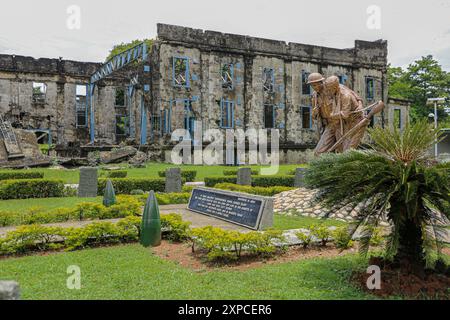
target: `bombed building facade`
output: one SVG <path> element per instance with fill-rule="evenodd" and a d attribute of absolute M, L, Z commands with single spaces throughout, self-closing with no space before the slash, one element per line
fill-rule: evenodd
<path fill-rule="evenodd" d="M 318 139 L 311 116 L 311 87 L 305 83 L 310 73 L 319 72 L 326 76 L 337 75 L 342 83 L 356 91 L 367 105 L 380 100 L 388 102 L 387 71 L 387 41 L 368 42 L 356 40 L 354 49 L 337 49 L 214 32 L 162 24 L 158 24 L 158 34 L 143 64 L 149 75 L 148 88 L 127 93 L 130 75 L 124 72 L 103 79 L 96 85 L 91 104 L 87 103 L 89 93 L 87 87 L 91 76 L 101 64 L 69 61 L 58 59 L 38 59 L 0 54 L 0 115 L 14 127 L 36 132 L 42 143 L 51 142 L 60 154 L 77 154 L 80 150 L 115 146 L 124 141 L 136 145 L 165 161 L 173 143 L 169 140 L 175 129 L 185 129 L 192 133 L 196 122 L 200 121 L 203 129 L 280 129 L 280 160 L 285 163 L 301 162 L 304 151 L 314 148 Z M 373 125 L 402 125 L 408 121 L 408 104 L 396 102 L 375 118 Z"/>

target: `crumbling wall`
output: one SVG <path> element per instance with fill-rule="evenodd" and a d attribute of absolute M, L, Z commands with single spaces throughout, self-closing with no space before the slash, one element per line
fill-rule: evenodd
<path fill-rule="evenodd" d="M 0 112 L 6 121 L 10 121 L 15 128 L 50 131 L 53 141 L 58 147 L 79 150 L 79 146 L 89 143 L 89 132 L 90 128 L 88 111 L 85 126 L 77 126 L 76 111 L 76 91 L 77 85 L 87 85 L 90 77 L 101 64 L 95 63 L 70 61 L 59 59 L 36 59 L 29 57 L 9 55 L 0 55 Z M 95 117 L 96 121 L 95 131 L 97 140 L 106 144 L 113 144 L 117 143 L 115 132 L 115 116 L 116 112 L 115 99 L 115 87 L 121 87 L 125 90 L 129 82 L 128 78 L 122 76 L 114 78 L 108 78 L 98 84 L 94 98 Z M 43 83 L 46 87 L 45 96 L 37 101 L 33 97 L 33 83 Z M 129 113 L 127 105 L 125 115 Z"/>
<path fill-rule="evenodd" d="M 387 65 L 387 43 L 381 40 L 373 42 L 355 40 L 355 47 L 348 49 L 337 49 L 236 35 L 181 27 L 170 25 L 158 24 L 158 41 L 154 44 L 153 56 L 155 72 L 153 79 L 153 100 L 161 110 L 171 110 L 171 131 L 165 134 L 169 135 L 173 130 L 184 128 L 185 113 L 182 105 L 175 102 L 180 99 L 193 99 L 193 106 L 198 120 L 202 120 L 204 129 L 220 128 L 221 116 L 221 100 L 233 100 L 235 108 L 233 128 L 265 128 L 267 124 L 264 117 L 266 104 L 272 104 L 274 117 L 273 127 L 280 130 L 282 162 L 294 162 L 306 156 L 302 153 L 316 144 L 319 139 L 314 126 L 302 118 L 309 116 L 306 108 L 311 107 L 311 94 L 302 92 L 303 73 L 321 72 L 326 77 L 333 75 L 340 76 L 344 84 L 354 89 L 363 99 L 366 106 L 377 100 L 387 101 L 386 69 Z M 173 57 L 184 57 L 188 59 L 191 81 L 190 88 L 173 86 Z M 221 67 L 228 63 L 235 65 L 234 86 L 232 90 L 222 89 Z M 266 91 L 263 84 L 265 69 L 273 69 L 273 92 Z M 374 78 L 374 95 L 370 100 L 366 95 L 366 77 Z M 379 125 L 383 125 L 388 114 L 381 114 L 374 122 Z"/>

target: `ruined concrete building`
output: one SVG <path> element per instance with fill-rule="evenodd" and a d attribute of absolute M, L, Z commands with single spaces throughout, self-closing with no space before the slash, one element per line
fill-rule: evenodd
<path fill-rule="evenodd" d="M 314 148 L 318 138 L 315 133 L 311 117 L 311 88 L 305 81 L 311 72 L 320 72 L 326 76 L 337 75 L 342 83 L 355 90 L 364 99 L 366 106 L 380 99 L 388 103 L 387 70 L 387 42 L 379 40 L 374 42 L 356 40 L 354 49 L 337 49 L 214 32 L 162 24 L 158 24 L 158 34 L 144 63 L 151 75 L 148 93 L 138 90 L 133 93 L 135 99 L 129 99 L 126 91 L 131 77 L 126 73 L 116 74 L 99 82 L 94 93 L 94 108 L 88 108 L 86 86 L 91 75 L 99 68 L 99 64 L 50 59 L 38 59 L 0 54 L 0 114 L 15 127 L 37 132 L 41 143 L 52 142 L 60 154 L 76 154 L 85 149 L 116 145 L 122 141 L 137 145 L 147 142 L 142 149 L 151 152 L 157 150 L 162 160 L 169 149 L 171 133 L 178 128 L 193 131 L 195 121 L 201 121 L 203 129 L 252 128 L 275 128 L 280 130 L 281 161 L 289 163 L 302 161 L 303 151 Z M 408 103 L 396 101 L 374 120 L 374 125 L 404 125 L 408 120 Z M 90 129 L 96 141 L 88 147 Z M 145 95 L 145 111 L 137 102 Z M 91 111 L 96 125 L 91 125 Z"/>

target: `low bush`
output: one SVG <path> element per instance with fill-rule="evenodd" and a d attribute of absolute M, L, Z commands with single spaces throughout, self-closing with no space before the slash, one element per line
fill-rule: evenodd
<path fill-rule="evenodd" d="M 6 180 L 0 181 L 0 199 L 6 200 L 9 199 L 18 199 L 41 198 L 63 197 L 65 188 L 64 186 L 64 182 L 60 180 L 48 179 L 25 179 L 21 180 Z"/>
<path fill-rule="evenodd" d="M 354 243 L 353 239 L 352 241 L 352 236 L 349 231 L 348 226 L 341 226 L 343 227 L 339 227 L 331 233 L 334 239 L 334 242 L 337 248 L 343 250 L 349 249 L 349 248 L 353 247 Z"/>
<path fill-rule="evenodd" d="M 172 241 L 181 242 L 190 238 L 190 227 L 191 223 L 186 221 L 182 221 L 182 216 L 178 214 L 169 214 L 161 216 L 161 226 L 168 229 L 169 231 L 167 239 Z"/>
<path fill-rule="evenodd" d="M 275 240 L 283 241 L 282 231 L 274 230 L 270 230 L 263 232 L 258 232 L 254 231 L 246 233 L 242 233 L 235 231 L 224 230 L 220 228 L 209 227 L 198 228 L 192 230 L 192 248 L 194 252 L 196 248 L 205 249 L 208 261 L 221 260 L 236 260 L 241 258 L 243 252 L 259 255 L 270 255 L 276 252 L 277 248 L 274 244 Z"/>
<path fill-rule="evenodd" d="M 331 231 L 327 226 L 321 224 L 319 225 L 312 225 L 309 229 L 312 235 L 318 239 L 321 243 L 322 246 L 326 246 L 329 241 L 331 241 L 332 232 Z"/>
<path fill-rule="evenodd" d="M 189 201 L 191 194 L 182 192 L 183 193 L 156 193 L 155 195 L 159 205 L 185 204 L 187 204 Z M 145 205 L 146 202 L 148 198 L 148 194 L 144 194 L 137 197 L 137 198 L 141 205 Z"/>
<path fill-rule="evenodd" d="M 165 190 L 165 179 L 155 178 L 113 178 L 115 179 L 110 179 L 114 187 L 116 194 L 131 194 L 131 192 L 138 189 L 147 191 L 164 192 Z M 106 186 L 107 179 L 98 179 L 98 195 L 103 195 L 105 190 Z"/>
<path fill-rule="evenodd" d="M 67 250 L 74 250 L 89 247 L 97 246 L 103 244 L 113 244 L 120 243 L 123 239 L 123 230 L 118 226 L 112 223 L 108 222 L 97 222 L 88 225 L 82 228 L 75 228 L 69 229 L 68 233 L 65 239 L 65 246 Z"/>
<path fill-rule="evenodd" d="M 191 182 L 195 181 L 197 175 L 197 171 L 193 170 L 182 170 L 181 173 L 181 177 L 185 179 L 187 182 Z M 164 178 L 165 178 L 166 175 L 166 171 L 159 171 L 158 173 L 159 177 Z"/>
<path fill-rule="evenodd" d="M 244 186 L 235 184 L 225 183 L 220 183 L 222 184 L 218 184 L 213 188 L 224 190 L 247 193 L 256 195 L 265 196 L 271 197 L 282 192 L 288 191 L 294 189 L 290 187 L 277 186 L 271 187 L 260 187 Z"/>
<path fill-rule="evenodd" d="M 227 169 L 223 171 L 223 175 L 226 176 L 237 176 L 238 172 L 239 169 Z M 252 175 L 255 176 L 259 175 L 260 173 L 258 169 L 252 169 L 251 172 Z"/>
<path fill-rule="evenodd" d="M 182 190 L 183 193 L 191 193 L 195 187 L 196 186 L 188 185 L 183 185 Z"/>
<path fill-rule="evenodd" d="M 191 194 L 189 193 L 157 193 L 156 196 L 159 205 L 181 204 L 187 204 L 189 201 Z"/>
<path fill-rule="evenodd" d="M 57 249 L 61 247 L 65 236 L 67 235 L 67 231 L 62 228 L 56 227 L 49 227 L 38 225 L 31 225 L 29 226 L 22 226 L 13 231 L 9 232 L 4 238 L 0 238 L 0 254 L 4 255 L 13 254 L 22 254 L 31 251 L 41 251 Z"/>
<path fill-rule="evenodd" d="M 384 240 L 381 227 L 369 226 L 365 226 L 363 230 L 363 234 L 371 235 L 370 236 L 369 246 L 377 247 L 383 244 Z"/>
<path fill-rule="evenodd" d="M 286 175 L 276 175 L 274 176 L 258 176 L 252 177 L 252 186 L 257 187 L 268 187 L 277 186 L 294 187 L 294 183 L 295 177 Z M 206 187 L 215 187 L 215 185 L 224 183 L 237 184 L 237 177 L 231 176 L 220 176 L 218 177 L 206 177 L 204 179 Z"/>
<path fill-rule="evenodd" d="M 311 232 L 309 230 L 307 231 L 300 231 L 295 234 L 296 236 L 302 243 L 303 248 L 306 249 L 309 247 L 313 239 Z"/>
<path fill-rule="evenodd" d="M 0 180 L 11 180 L 32 179 L 42 179 L 44 178 L 44 174 L 43 172 L 29 171 L 0 171 Z"/>
<path fill-rule="evenodd" d="M 115 224 L 108 222 L 96 222 L 80 228 L 71 228 L 49 227 L 36 224 L 27 226 L 20 226 L 15 230 L 10 232 L 4 237 L 0 239 L 0 255 L 9 255 L 24 254 L 29 252 L 53 250 L 60 249 L 73 250 L 104 245 L 133 242 L 139 239 L 142 218 L 134 216 L 128 216 Z M 168 239 L 176 241 L 181 241 L 189 238 L 189 223 L 182 221 L 181 216 L 174 214 L 161 217 L 165 227 L 169 229 L 167 235 Z"/>

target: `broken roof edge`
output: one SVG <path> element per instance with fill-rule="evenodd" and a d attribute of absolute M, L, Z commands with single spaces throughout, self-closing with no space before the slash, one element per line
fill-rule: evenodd
<path fill-rule="evenodd" d="M 375 65 L 385 67 L 387 64 L 387 41 L 383 40 L 370 41 L 360 40 L 355 40 L 355 47 L 342 49 L 299 43 L 254 37 L 250 36 L 225 33 L 214 31 L 195 29 L 181 26 L 157 23 L 157 34 L 158 40 L 169 42 L 173 42 L 216 47 L 224 49 L 252 52 L 257 52 L 312 59 L 317 59 L 333 63 L 339 62 L 346 64 L 352 64 L 356 62 L 362 64 Z"/>

